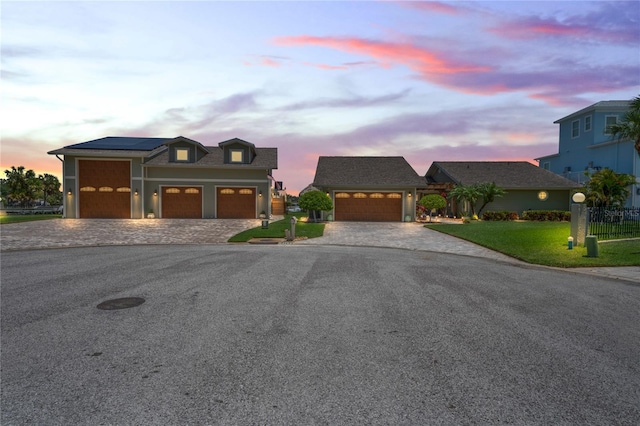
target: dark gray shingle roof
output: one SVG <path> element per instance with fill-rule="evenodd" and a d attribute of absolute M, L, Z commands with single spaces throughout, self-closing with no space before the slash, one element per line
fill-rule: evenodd
<path fill-rule="evenodd" d="M 403 157 L 339 157 L 319 156 L 313 186 L 363 186 L 372 187 L 376 186 L 399 187 L 426 187 L 426 181 L 416 173 Z"/>
<path fill-rule="evenodd" d="M 443 178 L 436 176 L 438 169 L 452 181 L 458 184 L 469 185 L 479 183 L 494 182 L 497 186 L 507 189 L 567 189 L 580 188 L 579 184 L 554 173 L 524 161 L 522 162 L 433 162 L 426 174 L 427 181 L 443 182 Z"/>
<path fill-rule="evenodd" d="M 153 166 L 190 167 L 188 168 L 199 167 L 219 167 L 242 168 L 246 168 L 277 169 L 278 165 L 277 157 L 277 148 L 255 148 L 255 156 L 251 164 L 240 164 L 236 163 L 230 164 L 224 164 L 223 149 L 218 146 L 213 147 L 204 147 L 210 152 L 195 163 L 170 163 L 168 150 L 149 160 L 143 164 Z"/>
<path fill-rule="evenodd" d="M 219 146 L 205 147 L 201 143 L 184 137 L 180 136 L 173 138 L 109 137 L 67 146 L 47 153 L 51 155 L 60 155 L 118 157 L 145 157 L 150 159 L 144 165 L 180 167 L 219 167 L 244 168 L 277 169 L 278 165 L 277 148 L 256 148 L 253 144 L 236 138 L 223 142 Z M 196 163 L 170 163 L 166 145 L 176 140 L 185 140 L 200 146 L 209 152 Z M 250 146 L 255 153 L 255 158 L 251 164 L 224 164 L 222 145 L 234 142 L 241 142 Z"/>

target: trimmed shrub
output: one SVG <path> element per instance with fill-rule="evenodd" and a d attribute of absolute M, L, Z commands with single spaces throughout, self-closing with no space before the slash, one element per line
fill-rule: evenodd
<path fill-rule="evenodd" d="M 522 219 L 526 220 L 535 221 L 571 221 L 571 212 L 567 211 L 551 210 L 529 210 L 523 212 Z"/>
<path fill-rule="evenodd" d="M 483 214 L 482 219 L 486 221 L 510 221 L 517 220 L 520 218 L 516 212 L 504 211 L 488 211 Z"/>

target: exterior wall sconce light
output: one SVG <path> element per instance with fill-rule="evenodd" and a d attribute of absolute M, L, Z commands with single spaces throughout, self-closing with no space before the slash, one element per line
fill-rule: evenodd
<path fill-rule="evenodd" d="M 330 197 L 330 193 L 328 192 L 326 192 L 327 197 Z"/>
<path fill-rule="evenodd" d="M 134 194 L 136 196 L 138 196 L 138 190 L 136 187 Z"/>
<path fill-rule="evenodd" d="M 548 196 L 548 192 L 546 191 L 540 191 L 538 194 L 538 199 L 542 201 L 543 201 L 547 200 Z"/>
<path fill-rule="evenodd" d="M 411 198 L 412 197 L 412 193 L 408 193 L 408 198 Z"/>
<path fill-rule="evenodd" d="M 259 191 L 259 197 L 262 197 L 263 193 L 262 195 L 262 191 Z"/>
<path fill-rule="evenodd" d="M 72 190 L 68 190 L 68 193 L 67 193 L 70 197 L 72 194 Z"/>
<path fill-rule="evenodd" d="M 156 190 L 154 190 L 154 195 L 153 193 L 154 197 L 156 197 L 158 196 L 158 191 Z"/>

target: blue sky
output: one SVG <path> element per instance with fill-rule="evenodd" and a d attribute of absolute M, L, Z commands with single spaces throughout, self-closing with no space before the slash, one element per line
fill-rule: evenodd
<path fill-rule="evenodd" d="M 312 181 L 319 155 L 403 155 L 420 175 L 425 173 L 432 161 L 527 160 L 557 152 L 558 128 L 554 121 L 600 100 L 630 99 L 640 93 L 640 2 L 554 1 L 437 2 L 365 1 L 256 1 L 30 2 L 2 1 L 1 8 L 2 32 L 2 170 L 18 164 L 42 173 L 61 175 L 60 161 L 45 152 L 63 146 L 107 136 L 188 137 L 211 147 L 234 136 L 279 151 L 279 167 L 273 177 L 284 182 L 290 193 L 295 194 Z"/>

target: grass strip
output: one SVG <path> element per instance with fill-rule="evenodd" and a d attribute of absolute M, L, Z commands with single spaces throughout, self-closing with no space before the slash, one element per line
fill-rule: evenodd
<path fill-rule="evenodd" d="M 577 267 L 640 266 L 640 240 L 627 240 L 600 242 L 598 245 L 599 257 L 587 257 L 586 246 L 574 246 L 573 250 L 568 250 L 567 239 L 570 234 L 570 222 L 501 222 L 473 221 L 468 224 L 427 224 L 425 227 L 470 241 L 488 248 L 529 263 L 559 267 Z"/>
<path fill-rule="evenodd" d="M 38 214 L 34 215 L 10 215 L 0 216 L 0 224 L 5 224 L 25 222 L 41 220 L 58 219 L 63 216 L 60 214 Z"/>
<path fill-rule="evenodd" d="M 246 242 L 253 238 L 285 238 L 285 230 L 291 229 L 291 225 L 290 220 L 293 215 L 288 215 L 282 220 L 269 223 L 269 229 L 263 229 L 260 227 L 253 228 L 242 232 L 230 238 L 227 242 Z M 297 221 L 295 229 L 295 233 L 296 237 L 302 237 L 313 238 L 320 237 L 323 235 L 325 224 L 323 223 L 312 223 Z M 298 217 L 302 217 L 302 215 L 295 215 Z"/>

